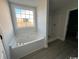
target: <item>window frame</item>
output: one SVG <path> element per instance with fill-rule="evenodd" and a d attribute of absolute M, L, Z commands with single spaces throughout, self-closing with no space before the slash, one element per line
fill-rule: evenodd
<path fill-rule="evenodd" d="M 15 34 L 18 30 L 16 19 L 15 8 L 19 8 L 27 10 L 32 10 L 34 13 L 34 18 L 33 16 L 34 20 L 34 25 L 36 32 L 37 30 L 37 11 L 36 7 L 29 6 L 20 4 L 12 3 L 11 3 L 10 7 L 11 7 L 12 19 L 12 21 L 14 29 Z"/>

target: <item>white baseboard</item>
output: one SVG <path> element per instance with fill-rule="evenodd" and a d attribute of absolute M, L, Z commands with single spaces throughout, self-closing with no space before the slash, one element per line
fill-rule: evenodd
<path fill-rule="evenodd" d="M 53 37 L 49 39 L 48 38 L 48 43 L 50 43 L 58 39 L 62 41 L 66 40 L 65 39 L 64 37 L 57 36 L 59 37 Z"/>
<path fill-rule="evenodd" d="M 66 39 L 63 37 L 58 36 L 57 39 L 62 40 L 60 41 L 64 41 Z"/>
<path fill-rule="evenodd" d="M 56 38 L 52 38 L 48 40 L 48 43 L 50 43 L 56 40 L 58 38 L 54 37 Z"/>

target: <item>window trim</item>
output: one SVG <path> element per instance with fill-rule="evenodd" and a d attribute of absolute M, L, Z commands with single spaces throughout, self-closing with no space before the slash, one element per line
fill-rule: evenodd
<path fill-rule="evenodd" d="M 17 25 L 16 27 L 17 23 L 15 22 L 16 18 L 15 13 L 15 8 L 21 8 L 26 10 L 26 9 L 34 11 L 34 24 L 36 31 L 38 30 L 37 27 L 37 11 L 36 7 L 33 7 L 25 5 L 20 5 L 22 4 L 19 5 L 15 3 L 11 3 L 10 8 L 11 6 L 11 10 L 12 16 L 11 14 L 12 18 L 12 21 L 14 29 L 15 35 L 18 30 Z"/>

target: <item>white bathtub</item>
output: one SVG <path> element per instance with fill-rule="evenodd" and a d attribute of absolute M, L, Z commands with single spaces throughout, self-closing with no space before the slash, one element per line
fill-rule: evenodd
<path fill-rule="evenodd" d="M 16 48 L 11 48 L 12 58 L 13 59 L 19 59 L 31 53 L 40 49 L 48 47 L 47 46 L 46 39 L 44 37 L 40 37 L 39 39 L 31 41 L 28 42 L 19 46 L 14 47 Z"/>

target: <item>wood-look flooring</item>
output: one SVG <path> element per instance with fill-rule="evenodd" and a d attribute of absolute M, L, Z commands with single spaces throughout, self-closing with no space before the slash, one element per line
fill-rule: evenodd
<path fill-rule="evenodd" d="M 71 41 L 68 40 L 64 41 L 59 40 L 55 40 L 54 42 L 49 43 L 49 47 L 45 49 L 42 49 L 33 53 L 26 56 L 20 59 L 70 59 L 70 57 L 77 57 L 78 55 L 78 46 L 77 48 L 78 44 L 78 43 Z"/>

